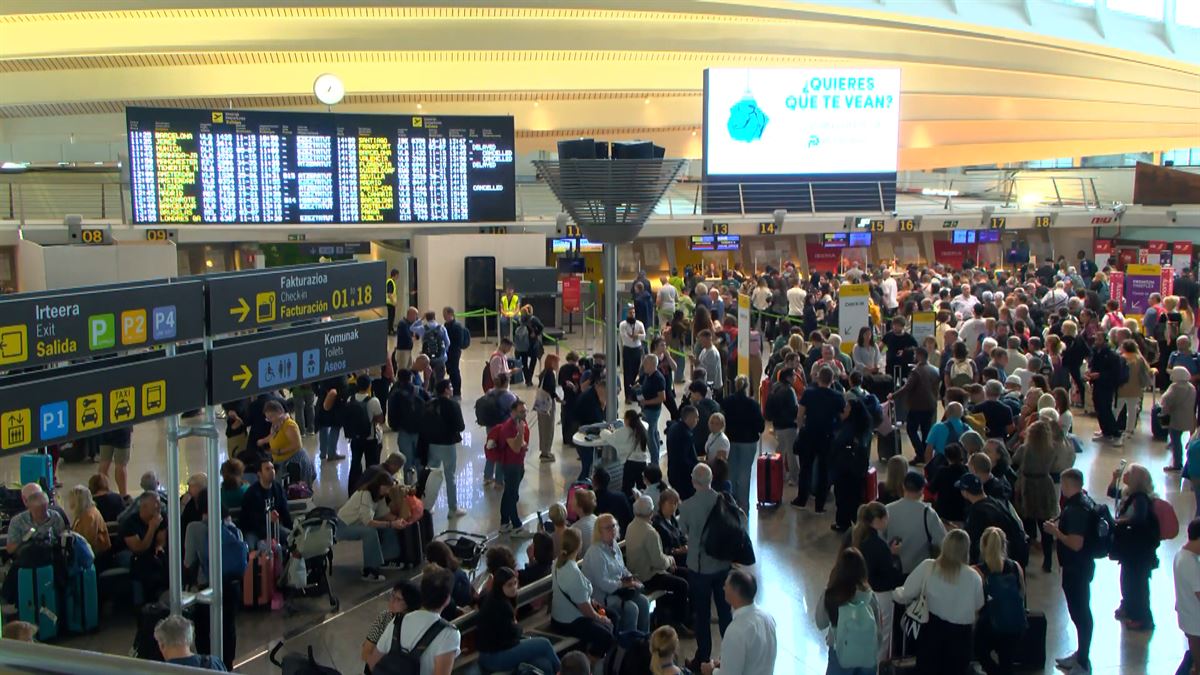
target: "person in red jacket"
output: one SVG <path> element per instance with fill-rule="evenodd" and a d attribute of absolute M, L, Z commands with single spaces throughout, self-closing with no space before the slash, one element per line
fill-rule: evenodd
<path fill-rule="evenodd" d="M 520 485 L 524 475 L 524 462 L 528 447 L 530 432 L 526 417 L 527 413 L 525 401 L 518 399 L 512 405 L 510 418 L 496 427 L 492 435 L 499 449 L 499 468 L 504 478 L 504 488 L 500 502 L 501 534 L 509 534 L 518 538 L 532 537 L 532 533 L 524 530 L 517 508 L 520 491 Z"/>

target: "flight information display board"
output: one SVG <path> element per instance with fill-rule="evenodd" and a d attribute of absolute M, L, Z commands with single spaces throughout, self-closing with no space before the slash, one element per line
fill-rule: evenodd
<path fill-rule="evenodd" d="M 413 116 L 171 109 L 130 107 L 126 112 L 134 221 L 140 224 L 177 223 L 374 223 L 515 221 L 514 118 L 497 116 Z"/>

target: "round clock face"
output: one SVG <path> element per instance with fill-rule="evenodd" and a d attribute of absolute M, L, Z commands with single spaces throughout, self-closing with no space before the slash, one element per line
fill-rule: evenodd
<path fill-rule="evenodd" d="M 327 105 L 333 105 L 338 103 L 343 99 L 345 92 L 344 86 L 340 79 L 334 74 L 326 73 L 317 77 L 314 83 L 314 92 L 318 100 Z"/>

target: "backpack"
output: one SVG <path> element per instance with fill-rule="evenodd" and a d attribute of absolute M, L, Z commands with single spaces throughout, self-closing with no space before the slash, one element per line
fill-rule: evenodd
<path fill-rule="evenodd" d="M 523 323 L 518 325 L 515 331 L 513 341 L 515 351 L 522 353 L 528 352 L 530 347 L 530 336 L 528 327 Z"/>
<path fill-rule="evenodd" d="M 950 368 L 950 383 L 952 387 L 963 387 L 972 383 L 975 381 L 975 372 L 973 362 L 969 359 L 962 361 L 952 358 Z"/>
<path fill-rule="evenodd" d="M 221 576 L 226 579 L 235 578 L 242 578 L 248 565 L 249 548 L 234 525 L 222 522 L 221 537 Z"/>
<path fill-rule="evenodd" d="M 398 431 L 402 430 L 411 434 L 419 433 L 421 427 L 423 411 L 423 402 L 411 386 L 399 386 L 394 388 L 389 396 L 387 416 L 388 416 L 388 426 L 394 430 Z"/>
<path fill-rule="evenodd" d="M 70 531 L 62 534 L 62 555 L 63 569 L 69 577 L 93 567 L 95 559 L 94 553 L 88 541 L 77 532 Z"/>
<path fill-rule="evenodd" d="M 854 599 L 838 607 L 838 621 L 835 631 L 835 649 L 838 662 L 842 669 L 875 668 L 878 662 L 878 625 L 875 613 L 866 599 Z"/>
<path fill-rule="evenodd" d="M 490 428 L 502 422 L 504 417 L 499 404 L 498 397 L 490 391 L 477 399 L 474 406 L 476 422 L 479 426 L 486 428 Z"/>
<path fill-rule="evenodd" d="M 648 634 L 637 630 L 620 631 L 614 636 L 616 643 L 615 648 L 606 660 L 604 671 L 605 675 L 642 675 L 651 672 L 651 664 L 652 660 Z"/>
<path fill-rule="evenodd" d="M 369 399 L 359 400 L 353 395 L 346 403 L 343 409 L 343 428 L 347 438 L 351 440 L 369 439 L 373 437 L 372 423 L 368 409 Z"/>
<path fill-rule="evenodd" d="M 326 507 L 318 507 L 311 510 L 297 521 L 288 537 L 288 548 L 294 552 L 299 553 L 302 559 L 310 559 L 324 556 L 330 552 L 337 540 L 337 514 L 333 509 Z"/>
<path fill-rule="evenodd" d="M 992 497 L 988 497 L 979 504 L 987 503 L 996 513 L 1001 514 L 999 518 L 994 519 L 997 525 L 1006 535 L 1009 557 L 1023 567 L 1027 566 L 1029 555 L 1029 548 L 1028 537 L 1020 520 L 1013 510 L 1011 504 Z"/>
<path fill-rule="evenodd" d="M 465 325 L 455 322 L 455 326 L 457 330 L 458 338 L 458 348 L 461 350 L 466 350 L 471 345 L 471 336 L 470 332 Z"/>
<path fill-rule="evenodd" d="M 1085 537 L 1084 546 L 1084 551 L 1094 559 L 1106 559 L 1112 551 L 1116 525 L 1109 507 L 1105 504 L 1098 504 L 1089 500 L 1090 505 L 1088 506 L 1091 518 Z"/>
<path fill-rule="evenodd" d="M 419 426 L 419 432 L 426 440 L 445 437 L 446 433 L 446 425 L 435 401 L 431 400 L 423 404 L 420 415 Z"/>
<path fill-rule="evenodd" d="M 732 496 L 723 492 L 718 492 L 716 501 L 706 520 L 701 533 L 701 538 L 705 553 L 716 560 L 731 562 L 743 565 L 755 565 L 755 556 L 752 543 L 747 532 L 742 525 L 740 510 Z"/>
<path fill-rule="evenodd" d="M 1005 635 L 1019 635 L 1025 630 L 1027 623 L 1025 603 L 1021 593 L 1020 582 L 1016 573 L 1003 571 L 997 573 L 980 566 L 981 570 L 987 572 L 984 582 L 985 605 L 990 627 L 994 633 Z"/>
<path fill-rule="evenodd" d="M 1170 503 L 1155 496 L 1152 500 L 1152 508 L 1154 516 L 1158 523 L 1159 533 L 1159 540 L 1162 541 L 1174 539 L 1179 533 L 1180 527 L 1177 515 Z"/>
<path fill-rule="evenodd" d="M 399 615 L 394 619 L 391 648 L 380 660 L 372 670 L 373 675 L 421 675 L 421 657 L 436 637 L 444 630 L 450 627 L 449 623 L 440 618 L 423 633 L 415 645 L 410 649 L 404 649 L 401 645 L 401 630 L 403 621 L 406 615 Z"/>
<path fill-rule="evenodd" d="M 444 334 L 440 326 L 430 326 L 425 329 L 422 338 L 421 353 L 429 357 L 431 361 L 435 359 L 440 359 L 447 346 L 445 342 Z"/>

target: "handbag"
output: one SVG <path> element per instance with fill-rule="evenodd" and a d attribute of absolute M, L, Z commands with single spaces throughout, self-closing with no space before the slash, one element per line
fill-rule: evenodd
<path fill-rule="evenodd" d="M 928 582 L 928 575 L 922 583 L 920 594 L 906 607 L 902 621 L 902 626 L 904 633 L 918 640 L 921 626 L 928 623 L 930 616 L 926 595 Z"/>
<path fill-rule="evenodd" d="M 533 409 L 536 413 L 543 414 L 550 414 L 552 411 L 554 400 L 545 390 L 540 388 L 536 391 L 533 405 Z"/>

